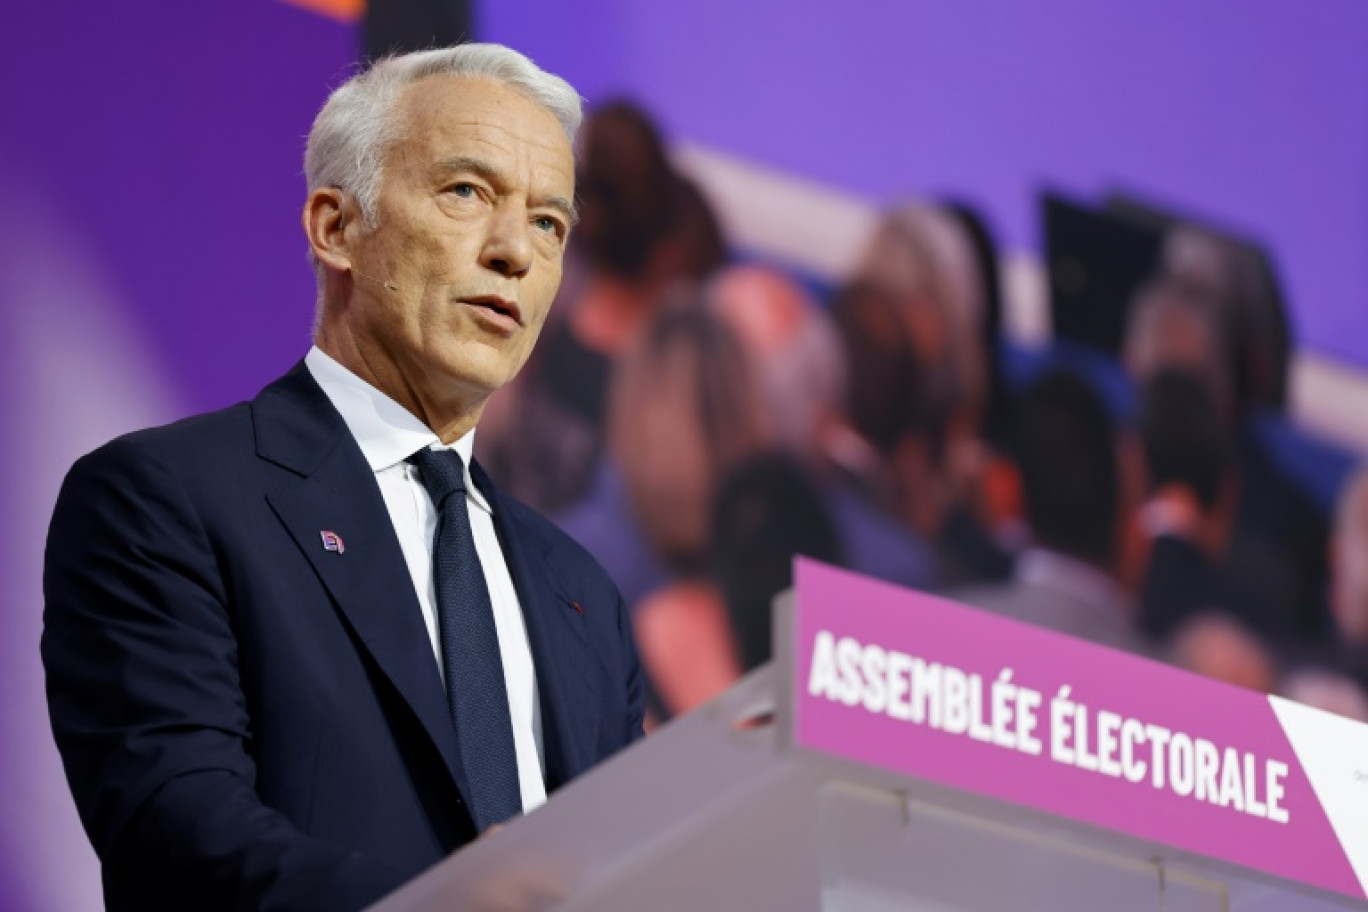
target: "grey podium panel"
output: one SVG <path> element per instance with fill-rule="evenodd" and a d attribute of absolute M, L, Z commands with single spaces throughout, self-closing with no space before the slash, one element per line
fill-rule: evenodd
<path fill-rule="evenodd" d="M 819 797 L 819 841 L 823 872 L 823 912 L 970 912 L 1084 910 L 1107 912 L 1221 912 L 1228 908 L 1224 883 L 1168 870 L 1153 861 L 1143 861 L 1029 829 L 1025 829 L 913 801 L 897 793 L 834 781 L 822 787 Z"/>
<path fill-rule="evenodd" d="M 1324 912 L 1368 909 L 1368 905 L 1037 811 L 794 748 L 786 741 L 779 671 L 766 667 L 745 679 L 720 698 L 664 728 L 556 794 L 546 805 L 461 851 L 374 907 L 374 912 L 554 910 L 558 912 L 891 912 Z"/>

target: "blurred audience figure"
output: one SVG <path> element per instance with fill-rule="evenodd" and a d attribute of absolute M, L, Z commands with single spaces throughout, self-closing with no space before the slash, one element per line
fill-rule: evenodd
<path fill-rule="evenodd" d="M 850 433 L 843 413 L 847 384 L 845 353 L 833 321 L 797 283 L 772 269 L 750 264 L 722 270 L 709 284 L 705 295 L 713 312 L 730 326 L 747 349 L 781 446 L 796 457 L 798 465 L 809 474 L 834 522 L 850 570 L 906 586 L 926 588 L 933 584 L 933 556 L 929 547 L 900 523 L 858 493 L 840 468 L 842 442 Z M 887 399 L 893 391 L 881 389 L 878 395 Z"/>
<path fill-rule="evenodd" d="M 993 512 L 984 508 L 985 474 L 990 460 L 979 429 L 990 389 L 988 365 L 997 353 L 985 351 L 985 281 L 996 274 L 983 263 L 980 250 L 962 217 L 935 205 L 910 204 L 891 211 L 877 229 L 849 281 L 836 300 L 833 313 L 845 339 L 851 374 L 848 415 L 865 448 L 847 444 L 845 462 L 875 501 L 884 504 L 936 549 L 938 582 L 943 588 L 971 580 L 1002 579 L 1009 573 L 1011 558 L 992 537 Z"/>
<path fill-rule="evenodd" d="M 1337 636 L 1332 644 L 1288 650 L 1288 670 L 1280 689 L 1283 696 L 1332 712 L 1368 722 L 1368 469 L 1360 469 L 1343 487 L 1338 499 L 1329 553 L 1330 582 L 1327 588 L 1328 607 Z"/>
<path fill-rule="evenodd" d="M 1211 278 L 1201 278 L 1191 266 L 1188 275 L 1163 277 L 1139 292 L 1125 339 L 1125 364 L 1134 382 L 1142 389 L 1157 373 L 1172 370 L 1187 374 L 1207 389 L 1206 397 L 1229 436 L 1233 473 L 1238 479 L 1238 490 L 1229 542 L 1222 555 L 1212 555 L 1223 592 L 1221 606 L 1259 634 L 1273 640 L 1317 640 L 1329 635 L 1322 594 L 1325 582 L 1326 523 L 1310 499 L 1275 463 L 1258 435 L 1249 390 L 1252 380 L 1241 364 L 1240 343 L 1234 337 L 1232 305 L 1216 296 Z"/>
<path fill-rule="evenodd" d="M 662 288 L 680 280 L 700 280 L 721 268 L 728 262 L 729 256 L 725 235 L 711 202 L 695 181 L 681 174 L 674 177 L 675 207 L 671 229 L 662 244 L 657 266 Z"/>
<path fill-rule="evenodd" d="M 1170 648 L 1172 663 L 1203 676 L 1264 693 L 1274 692 L 1276 680 L 1276 668 L 1269 651 L 1243 624 L 1225 614 L 1216 612 L 1203 612 L 1190 617 L 1175 632 Z"/>
<path fill-rule="evenodd" d="M 792 561 L 796 554 L 839 565 L 849 556 L 844 550 L 837 525 L 819 489 L 812 482 L 804 466 L 790 454 L 774 451 L 747 461 L 730 474 L 720 489 L 713 518 L 712 568 L 729 616 L 742 668 L 748 671 L 769 660 L 772 648 L 772 605 L 774 597 L 792 585 Z"/>
<path fill-rule="evenodd" d="M 1352 652 L 1357 652 L 1364 661 L 1364 671 L 1368 674 L 1368 469 L 1361 469 L 1345 485 L 1337 507 L 1330 554 L 1331 583 L 1328 588 L 1331 613 L 1341 642 Z"/>
<path fill-rule="evenodd" d="M 589 497 L 558 519 L 559 525 L 599 560 L 617 584 L 632 614 L 647 681 L 647 702 L 655 719 L 662 721 L 710 697 L 736 676 L 739 668 L 722 598 L 708 581 L 713 508 L 721 482 L 733 468 L 774 445 L 773 426 L 745 347 L 704 302 L 704 289 L 693 285 L 669 295 L 616 366 L 609 394 L 607 452 Z"/>
<path fill-rule="evenodd" d="M 483 419 L 478 455 L 492 476 L 511 493 L 543 512 L 554 513 L 568 508 L 587 494 L 603 451 L 608 390 L 613 362 L 637 337 L 662 294 L 677 283 L 701 278 L 726 260 L 725 240 L 712 208 L 698 187 L 675 172 L 658 129 L 646 113 L 629 102 L 616 100 L 590 113 L 583 130 L 578 188 L 582 218 L 571 235 L 561 291 L 537 351 L 516 382 L 492 399 Z"/>
<path fill-rule="evenodd" d="M 1219 569 L 1226 556 L 1237 497 L 1238 484 L 1227 426 L 1221 421 L 1210 384 L 1188 370 L 1169 367 L 1150 376 L 1141 391 L 1138 424 L 1148 471 L 1148 498 L 1140 514 L 1140 528 L 1150 538 L 1149 561 L 1141 592 L 1141 626 L 1151 638 L 1166 639 L 1186 620 L 1214 606 L 1224 606 L 1234 598 L 1226 589 L 1228 583 Z"/>
<path fill-rule="evenodd" d="M 1013 427 L 1011 395 L 1004 366 L 1004 305 L 1001 278 L 1001 267 L 998 248 L 986 221 L 976 208 L 964 201 L 948 201 L 943 206 L 945 213 L 958 224 L 971 251 L 980 300 L 977 330 L 977 338 L 983 366 L 983 399 L 980 407 L 979 433 L 983 440 L 1000 455 L 1010 454 Z"/>
<path fill-rule="evenodd" d="M 1327 588 L 1328 609 L 1334 623 L 1336 637 L 1333 644 L 1315 651 L 1298 667 L 1299 671 L 1339 681 L 1338 691 L 1342 694 L 1352 687 L 1368 700 L 1368 469 L 1360 469 L 1343 487 L 1338 500 L 1329 554 L 1330 582 Z M 1310 688 L 1293 699 L 1303 699 L 1307 692 L 1327 696 L 1333 691 L 1326 686 L 1314 690 Z M 1336 712 L 1341 710 L 1308 699 L 1304 700 Z"/>
<path fill-rule="evenodd" d="M 712 516 L 709 576 L 684 578 L 667 584 L 642 599 L 634 615 L 635 632 L 653 698 L 652 715 L 658 722 L 688 711 L 717 696 L 744 673 L 769 660 L 772 648 L 772 610 L 774 597 L 791 586 L 793 556 L 802 555 L 838 565 L 844 557 L 834 522 L 806 467 L 795 456 L 780 450 L 769 450 L 738 465 L 721 483 Z"/>
<path fill-rule="evenodd" d="M 828 316 L 799 284 L 776 270 L 758 265 L 748 264 L 729 267 L 716 274 L 706 289 L 707 306 L 729 326 L 749 352 L 781 445 L 812 460 L 820 458 L 824 435 L 839 418 L 845 388 L 846 370 L 840 340 Z"/>
<path fill-rule="evenodd" d="M 1014 422 L 1012 418 L 1012 393 L 1008 385 L 1006 367 L 1007 343 L 1005 338 L 1000 254 L 990 228 L 981 213 L 966 201 L 946 201 L 944 211 L 958 223 L 972 251 L 982 303 L 977 337 L 984 364 L 983 399 L 977 413 L 977 439 L 963 445 L 965 469 L 961 492 L 962 508 L 951 513 L 945 536 L 957 539 L 985 562 L 971 561 L 966 576 L 988 580 L 1006 579 L 1011 571 L 1011 555 L 1020 547 L 1023 535 L 1020 478 L 1014 459 Z M 989 532 L 992 550 L 977 552 L 984 538 L 979 529 Z"/>
<path fill-rule="evenodd" d="M 959 221 L 939 206 L 916 202 L 902 205 L 890 211 L 880 223 L 851 277 L 851 283 L 867 283 L 892 294 L 904 310 L 920 353 L 929 367 L 930 394 L 953 410 L 952 420 L 973 427 L 986 399 L 986 358 L 981 346 L 980 328 L 984 319 L 984 292 L 974 246 Z"/>
<path fill-rule="evenodd" d="M 636 642 L 648 684 L 648 720 L 650 728 L 690 711 L 721 694 L 741 676 L 743 667 L 723 593 L 708 579 L 697 577 L 670 582 L 643 598 L 636 607 L 633 624 Z"/>
<path fill-rule="evenodd" d="M 616 365 L 610 391 L 607 420 L 608 446 L 588 498 L 556 518 L 560 526 L 598 558 L 617 584 L 630 608 L 669 581 L 700 575 L 707 568 L 712 508 L 720 480 L 736 465 L 771 446 L 775 435 L 747 352 L 729 328 L 703 304 L 701 287 L 680 288 L 664 301 L 642 333 Z"/>
<path fill-rule="evenodd" d="M 978 586 L 951 592 L 952 598 L 1009 617 L 1116 648 L 1145 655 L 1153 651 L 1139 630 L 1138 607 L 1132 593 L 1138 577 L 1140 560 L 1132 524 L 1143 486 L 1143 457 L 1133 438 L 1114 427 L 1103 401 L 1087 382 L 1072 373 L 1053 371 L 1033 382 L 1019 403 L 1016 445 L 1022 480 L 1026 519 L 1033 543 L 1018 559 L 1012 581 L 994 586 Z"/>
<path fill-rule="evenodd" d="M 1226 425 L 1234 424 L 1236 407 L 1233 387 L 1234 357 L 1213 302 L 1196 286 L 1180 280 L 1166 279 L 1153 282 L 1138 292 L 1125 335 L 1123 357 L 1126 372 L 1142 388 L 1152 377 L 1165 372 L 1179 373 L 1193 378 L 1205 388 L 1204 399 L 1209 400 L 1216 417 Z"/>
<path fill-rule="evenodd" d="M 1279 688 L 1280 695 L 1288 699 L 1361 722 L 1368 723 L 1368 691 L 1350 676 L 1326 668 L 1310 666 L 1293 669 L 1283 678 Z"/>
<path fill-rule="evenodd" d="M 1280 412 L 1285 408 L 1292 337 L 1282 293 L 1270 259 L 1257 248 L 1197 226 L 1181 225 L 1167 233 L 1161 274 L 1199 288 L 1214 305 L 1230 344 L 1235 369 L 1233 375 L 1238 400 L 1247 406 Z"/>

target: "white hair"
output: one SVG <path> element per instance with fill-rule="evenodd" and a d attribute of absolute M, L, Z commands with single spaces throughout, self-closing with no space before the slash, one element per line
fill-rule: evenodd
<path fill-rule="evenodd" d="M 367 224 L 374 224 L 385 155 L 394 136 L 393 108 L 402 88 L 429 76 L 446 75 L 495 80 L 514 88 L 556 116 L 572 145 L 582 118 L 581 96 L 563 79 L 540 69 L 529 58 L 503 45 L 472 43 L 384 58 L 336 88 L 318 114 L 309 133 L 305 155 L 305 173 L 309 192 L 325 187 L 339 188 L 355 196 Z"/>

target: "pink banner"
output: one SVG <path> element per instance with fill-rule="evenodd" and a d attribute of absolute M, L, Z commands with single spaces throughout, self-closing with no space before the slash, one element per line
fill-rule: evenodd
<path fill-rule="evenodd" d="M 1366 892 L 1267 696 L 1198 677 L 1164 665 L 801 559 L 796 566 L 795 740 L 803 747 L 1038 809 L 1362 899 Z"/>

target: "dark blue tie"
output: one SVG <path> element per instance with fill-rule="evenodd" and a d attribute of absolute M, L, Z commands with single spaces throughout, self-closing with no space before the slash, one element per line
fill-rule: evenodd
<path fill-rule="evenodd" d="M 474 541 L 467 506 L 464 464 L 457 451 L 424 449 L 408 459 L 416 466 L 438 513 L 434 543 L 434 578 L 439 631 L 447 695 L 470 792 L 467 798 L 474 822 L 479 833 L 522 812 L 516 754 L 501 655 L 490 596 Z"/>

